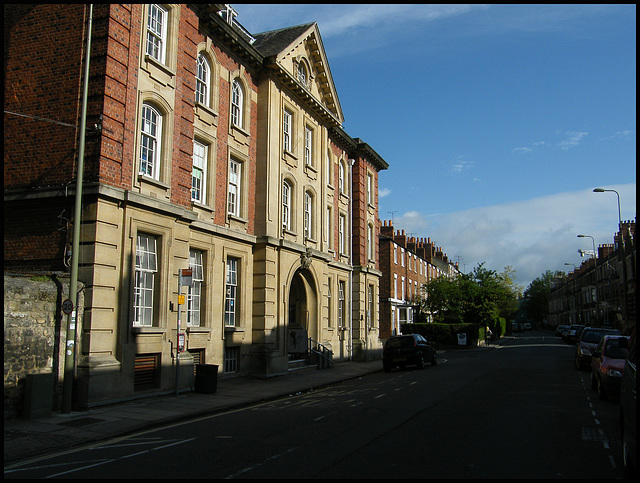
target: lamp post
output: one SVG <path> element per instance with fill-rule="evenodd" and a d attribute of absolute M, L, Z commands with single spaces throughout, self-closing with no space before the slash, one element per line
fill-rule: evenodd
<path fill-rule="evenodd" d="M 610 189 L 596 188 L 592 191 L 597 193 L 608 192 L 612 192 L 616 193 L 618 206 L 619 230 L 620 238 L 618 248 L 620 262 L 622 266 L 622 315 L 625 332 L 628 334 L 628 329 L 627 310 L 628 306 L 627 297 L 627 273 L 624 249 L 624 239 L 621 219 L 620 196 L 616 190 Z"/>
<path fill-rule="evenodd" d="M 599 319 L 598 311 L 598 307 L 597 284 L 597 280 L 598 276 L 597 271 L 597 254 L 595 244 L 595 240 L 593 236 L 580 234 L 576 236 L 581 238 L 586 237 L 593 239 L 592 240 L 594 256 L 594 284 L 596 291 L 595 303 L 596 309 L 596 323 Z"/>
<path fill-rule="evenodd" d="M 66 414 L 71 413 L 73 396 L 73 384 L 75 376 L 75 362 L 76 350 L 75 346 L 76 336 L 76 331 L 78 292 L 77 287 L 78 283 L 79 249 L 81 219 L 82 213 L 82 197 L 85 150 L 86 119 L 87 113 L 89 74 L 91 48 L 93 3 L 89 8 L 86 42 L 86 59 L 84 67 L 84 82 L 83 86 L 78 157 L 76 190 L 73 229 L 71 266 L 69 296 L 73 304 L 73 308 L 67 319 L 62 402 L 62 412 Z"/>
<path fill-rule="evenodd" d="M 621 217 L 620 202 L 620 198 L 619 194 L 616 190 L 599 188 L 595 188 L 592 192 L 599 192 L 597 193 L 604 192 L 612 192 L 616 193 L 617 197 L 618 208 L 619 222 L 619 227 L 621 230 Z"/>

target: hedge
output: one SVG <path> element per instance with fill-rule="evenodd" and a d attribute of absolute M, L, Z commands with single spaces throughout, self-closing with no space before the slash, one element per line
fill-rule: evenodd
<path fill-rule="evenodd" d="M 466 333 L 467 346 L 473 346 L 477 345 L 479 330 L 479 325 L 470 323 L 454 324 L 430 323 L 407 323 L 401 325 L 401 330 L 403 334 L 417 333 L 426 338 L 431 344 L 448 345 L 458 345 L 458 334 Z"/>

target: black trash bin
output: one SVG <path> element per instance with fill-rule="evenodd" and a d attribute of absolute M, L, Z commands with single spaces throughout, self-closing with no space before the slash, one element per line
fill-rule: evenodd
<path fill-rule="evenodd" d="M 196 364 L 196 372 L 194 386 L 196 392 L 208 394 L 215 393 L 217 389 L 217 379 L 218 365 L 204 364 Z"/>

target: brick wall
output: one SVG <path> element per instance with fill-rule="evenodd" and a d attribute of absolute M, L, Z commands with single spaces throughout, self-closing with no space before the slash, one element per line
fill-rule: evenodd
<path fill-rule="evenodd" d="M 41 120 L 45 119 L 75 125 L 79 117 L 78 102 L 80 92 L 83 49 L 82 27 L 85 5 L 63 5 L 14 5 L 4 13 L 10 18 L 5 18 L 5 78 L 4 109 L 23 116 L 4 113 L 4 127 L 5 139 L 12 139 L 11 143 L 5 142 L 4 157 L 4 189 L 19 188 L 34 188 L 46 186 L 63 185 L 73 178 L 77 133 L 76 128 Z"/>

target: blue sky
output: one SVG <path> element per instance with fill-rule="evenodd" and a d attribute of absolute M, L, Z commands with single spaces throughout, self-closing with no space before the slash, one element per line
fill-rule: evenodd
<path fill-rule="evenodd" d="M 612 243 L 618 220 L 616 193 L 592 193 L 599 186 L 619 192 L 623 220 L 636 219 L 636 5 L 418 5 L 234 4 L 239 20 L 252 34 L 314 21 L 318 24 L 345 119 L 344 128 L 349 135 L 363 139 L 389 163 L 389 169 L 380 173 L 380 219 L 393 221 L 396 228 L 419 237 L 429 237 L 468 273 L 479 263 L 500 273 L 507 265 L 516 270 L 516 282 L 523 288 L 547 270 L 572 270 L 565 263 L 580 264 L 583 260 L 577 250 L 593 250 L 591 238 L 577 238 L 577 234 L 593 235 L 596 245 Z"/>

